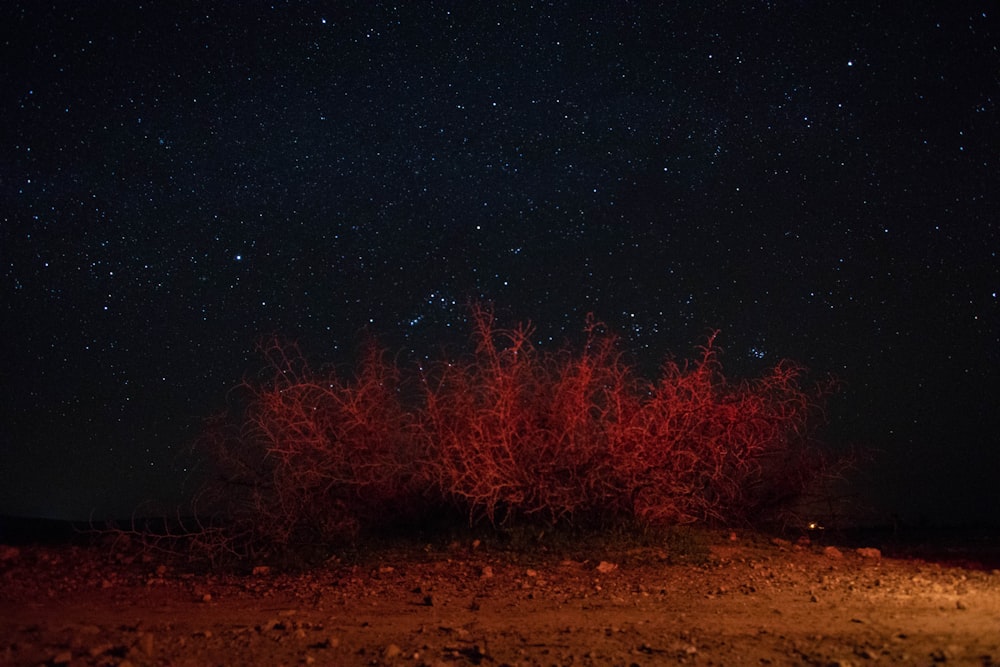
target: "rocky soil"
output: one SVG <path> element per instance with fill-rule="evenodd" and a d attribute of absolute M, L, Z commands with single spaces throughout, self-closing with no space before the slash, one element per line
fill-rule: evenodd
<path fill-rule="evenodd" d="M 140 666 L 275 665 L 624 665 L 1000 665 L 1000 572 L 978 564 L 888 557 L 875 548 L 794 543 L 765 536 L 705 532 L 680 543 L 545 545 L 514 547 L 468 540 L 434 546 L 409 543 L 335 557 L 303 572 L 261 565 L 240 574 L 200 571 L 175 559 L 83 546 L 0 547 L 0 665 Z"/>

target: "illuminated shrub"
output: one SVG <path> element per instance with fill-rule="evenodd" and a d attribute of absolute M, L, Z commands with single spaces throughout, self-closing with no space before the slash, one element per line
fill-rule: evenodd
<path fill-rule="evenodd" d="M 652 383 L 636 378 L 618 350 L 617 339 L 589 318 L 583 350 L 541 354 L 530 342 L 531 327 L 496 329 L 491 311 L 472 308 L 474 354 L 469 358 L 437 366 L 425 379 L 426 397 L 422 422 L 441 489 L 475 518 L 507 521 L 521 517 L 539 517 L 549 521 L 625 516 L 663 524 L 750 519 L 780 500 L 791 499 L 808 487 L 822 470 L 806 438 L 821 390 L 806 392 L 799 385 L 801 368 L 784 361 L 761 379 L 731 385 L 724 376 L 711 338 L 693 363 L 665 362 L 659 379 Z"/>
<path fill-rule="evenodd" d="M 714 335 L 702 349 L 699 359 L 681 365 L 672 361 L 663 365 L 660 380 L 650 384 L 628 416 L 614 424 L 617 435 L 612 440 L 612 456 L 623 485 L 629 489 L 633 514 L 655 523 L 683 523 L 713 519 L 723 520 L 750 519 L 779 499 L 793 497 L 805 490 L 813 480 L 808 471 L 800 469 L 797 479 L 777 473 L 801 462 L 809 446 L 806 427 L 815 413 L 814 399 L 822 395 L 820 390 L 808 394 L 799 387 L 800 368 L 784 361 L 761 379 L 731 385 L 723 375 L 713 343 Z"/>
<path fill-rule="evenodd" d="M 470 309 L 473 350 L 468 355 L 427 364 L 406 379 L 375 345 L 368 345 L 351 380 L 311 369 L 295 347 L 273 341 L 262 347 L 267 369 L 261 380 L 242 383 L 233 416 L 217 421 L 200 441 L 218 473 L 215 497 L 237 531 L 251 541 L 288 545 L 304 541 L 333 542 L 355 535 L 359 529 L 404 521 L 419 522 L 443 507 L 463 512 L 470 520 L 509 524 L 522 521 L 559 522 L 631 519 L 660 524 L 748 520 L 804 491 L 823 470 L 822 459 L 807 437 L 824 390 L 801 388 L 801 368 L 784 361 L 760 379 L 731 383 L 723 375 L 712 336 L 693 361 L 664 363 L 657 381 L 637 379 L 604 326 L 588 317 L 582 349 L 541 352 L 531 343 L 532 327 L 497 328 L 492 310 L 475 305 Z"/>
<path fill-rule="evenodd" d="M 236 409 L 238 428 L 222 420 L 202 438 L 216 469 L 213 504 L 223 506 L 237 526 L 254 540 L 282 545 L 309 542 L 339 541 L 354 536 L 361 525 L 373 523 L 387 516 L 403 515 L 415 508 L 414 501 L 428 484 L 418 476 L 424 470 L 412 445 L 412 417 L 398 401 L 399 372 L 373 344 L 366 347 L 354 378 L 345 382 L 333 371 L 312 371 L 295 346 L 273 340 L 260 347 L 267 363 L 263 381 L 245 381 L 238 389 L 242 396 Z"/>
<path fill-rule="evenodd" d="M 472 307 L 474 354 L 469 358 L 435 365 L 424 377 L 425 401 L 421 410 L 424 436 L 435 456 L 431 463 L 444 495 L 468 511 L 471 518 L 511 521 L 519 517 L 539 517 L 550 522 L 587 513 L 621 510 L 622 490 L 614 486 L 614 467 L 607 444 L 605 423 L 614 392 L 622 393 L 629 374 L 621 364 L 612 337 L 599 338 L 595 322 L 588 322 L 587 339 L 582 354 L 542 354 L 530 343 L 531 328 L 495 329 L 492 312 L 480 307 Z"/>

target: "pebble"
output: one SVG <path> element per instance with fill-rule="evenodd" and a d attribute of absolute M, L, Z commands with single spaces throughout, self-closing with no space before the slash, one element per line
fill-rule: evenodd
<path fill-rule="evenodd" d="M 72 653 L 69 651 L 61 651 L 53 656 L 50 660 L 50 663 L 54 665 L 62 665 L 69 664 L 72 660 Z"/>
<path fill-rule="evenodd" d="M 150 633 L 145 633 L 140 636 L 138 644 L 140 650 L 147 656 L 152 656 L 154 652 L 154 636 Z"/>
<path fill-rule="evenodd" d="M 606 574 L 612 572 L 618 569 L 618 565 L 616 564 L 605 561 L 601 561 L 596 568 L 599 573 Z"/>

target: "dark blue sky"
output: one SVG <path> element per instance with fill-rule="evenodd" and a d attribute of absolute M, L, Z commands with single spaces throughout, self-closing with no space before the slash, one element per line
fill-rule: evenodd
<path fill-rule="evenodd" d="M 464 341 L 464 304 L 470 299 L 493 300 L 506 320 L 532 319 L 544 346 L 577 332 L 591 310 L 617 330 L 639 366 L 652 370 L 668 355 L 686 356 L 716 327 L 729 374 L 750 377 L 786 356 L 846 383 L 830 406 L 830 447 L 859 444 L 882 452 L 857 485 L 875 513 L 941 521 L 994 520 L 1000 515 L 997 391 L 1000 362 L 998 189 L 1000 33 L 993 3 L 690 2 L 664 8 L 663 3 L 514 3 L 500 10 L 477 3 L 219 3 L 179 9 L 175 3 L 9 3 L 2 9 L 0 128 L 0 331 L 5 339 L 0 380 L 0 512 L 70 518 L 129 512 L 142 501 L 181 498 L 187 448 L 205 417 L 222 406 L 227 389 L 258 365 L 252 350 L 257 337 L 276 332 L 298 340 L 317 363 L 349 360 L 363 328 L 413 357 Z"/>

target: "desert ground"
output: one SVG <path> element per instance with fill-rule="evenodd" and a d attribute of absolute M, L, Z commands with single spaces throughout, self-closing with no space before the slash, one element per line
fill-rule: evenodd
<path fill-rule="evenodd" d="M 881 540 L 777 537 L 766 533 L 695 529 L 664 539 L 551 539 L 543 534 L 506 540 L 471 537 L 431 541 L 408 540 L 336 553 L 306 567 L 247 563 L 240 568 L 210 569 L 117 540 L 92 544 L 27 544 L 0 546 L 0 664 L 89 666 L 332 665 L 494 666 L 513 665 L 989 665 L 1000 664 L 1000 572 L 989 548 L 978 551 L 968 535 L 939 548 Z"/>

